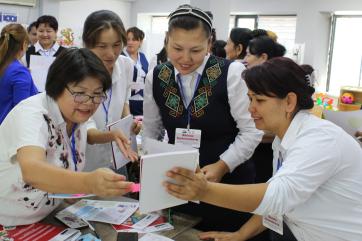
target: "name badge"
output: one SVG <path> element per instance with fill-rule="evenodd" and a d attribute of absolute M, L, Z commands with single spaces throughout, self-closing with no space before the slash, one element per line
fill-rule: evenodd
<path fill-rule="evenodd" d="M 196 148 L 200 148 L 201 138 L 201 130 L 196 129 L 192 129 L 176 128 L 175 139 L 175 144 L 180 143 Z"/>
<path fill-rule="evenodd" d="M 282 235 L 283 235 L 283 218 L 282 216 L 278 216 L 266 215 L 267 216 L 263 216 L 263 218 L 262 222 L 264 226 Z"/>
<path fill-rule="evenodd" d="M 145 88 L 145 84 L 142 82 L 134 82 L 130 83 L 130 88 L 133 90 L 140 90 Z"/>

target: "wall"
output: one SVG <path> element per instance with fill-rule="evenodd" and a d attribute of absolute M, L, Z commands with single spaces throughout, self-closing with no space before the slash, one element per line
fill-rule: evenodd
<path fill-rule="evenodd" d="M 19 23 L 28 24 L 37 19 L 39 14 L 39 2 L 38 0 L 35 6 L 36 7 L 24 6 L 16 5 L 4 4 L 0 4 L 0 12 L 7 13 L 13 13 L 17 14 Z"/>
<path fill-rule="evenodd" d="M 59 19 L 58 17 L 60 27 L 70 27 L 74 31 L 75 41 L 76 46 L 82 46 L 81 36 L 84 22 L 87 16 L 94 11 L 103 9 L 107 10 L 111 10 L 118 14 L 121 18 L 126 28 L 130 25 L 130 20 L 131 4 L 129 1 L 111 0 L 101 0 L 103 1 L 95 0 L 87 0 L 89 1 L 79 0 L 72 1 L 60 1 L 59 8 Z M 87 6 L 85 8 L 85 1 Z"/>
<path fill-rule="evenodd" d="M 133 25 L 138 25 L 137 18 L 138 13 L 151 15 L 158 12 L 169 12 L 176 8 L 179 4 L 188 3 L 209 10 L 214 14 L 214 25 L 217 31 L 217 35 L 219 39 L 227 39 L 230 13 L 263 14 L 297 14 L 297 22 L 295 43 L 304 43 L 305 48 L 304 53 L 304 63 L 311 64 L 316 69 L 319 81 L 322 83 L 322 88 L 325 84 L 327 75 L 327 67 L 330 29 L 330 17 L 332 12 L 337 11 L 362 11 L 362 0 L 265 0 L 204 0 L 176 1 L 157 1 L 158 5 L 149 0 L 136 0 L 132 6 L 132 17 L 131 21 Z M 160 39 L 155 39 L 157 47 L 162 40 L 160 36 Z"/>
<path fill-rule="evenodd" d="M 246 12 L 262 14 L 297 14 L 297 22 L 295 43 L 305 43 L 304 63 L 311 64 L 317 71 L 318 78 L 322 85 L 322 90 L 324 87 L 326 82 L 330 28 L 330 17 L 332 12 L 339 11 L 362 11 L 362 1 L 358 0 L 346 0 L 342 1 L 338 0 L 276 0 L 272 1 L 266 0 L 256 0 L 252 1 L 240 0 L 230 0 L 230 8 L 235 12 L 245 13 Z"/>

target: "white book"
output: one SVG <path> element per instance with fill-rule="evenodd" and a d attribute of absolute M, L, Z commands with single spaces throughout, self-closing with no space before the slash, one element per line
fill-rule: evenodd
<path fill-rule="evenodd" d="M 107 126 L 109 130 L 114 130 L 116 129 L 122 131 L 126 136 L 129 140 L 131 137 L 131 131 L 133 120 L 132 114 L 127 116 L 119 120 L 108 125 Z M 129 161 L 122 153 L 119 148 L 116 142 L 113 141 L 111 142 L 112 148 L 113 165 L 115 169 L 116 170 L 122 167 L 128 163 Z"/>
<path fill-rule="evenodd" d="M 141 213 L 147 213 L 187 203 L 187 201 L 179 199 L 171 195 L 167 192 L 162 184 L 166 181 L 172 181 L 166 176 L 166 172 L 175 167 L 181 167 L 196 171 L 199 160 L 199 153 L 197 149 L 193 149 L 184 151 L 172 151 L 172 145 L 170 145 L 169 152 L 145 155 L 141 159 L 141 166 L 140 181 L 141 187 L 139 199 L 139 209 Z"/>

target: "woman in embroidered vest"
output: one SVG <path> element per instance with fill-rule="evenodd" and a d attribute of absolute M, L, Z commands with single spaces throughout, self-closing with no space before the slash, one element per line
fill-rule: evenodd
<path fill-rule="evenodd" d="M 87 141 L 87 132 L 85 123 L 98 107 L 106 98 L 105 91 L 111 87 L 111 77 L 100 59 L 88 49 L 72 49 L 65 50 L 54 62 L 50 67 L 45 88 L 46 92 L 31 97 L 18 104 L 8 115 L 0 127 L 0 208 L 0 224 L 5 226 L 22 225 L 38 222 L 45 217 L 59 205 L 62 200 L 48 198 L 48 193 L 77 193 L 94 194 L 98 196 L 117 196 L 128 192 L 131 184 L 124 181 L 125 177 L 105 168 L 98 169 L 92 172 L 81 172 L 85 164 L 85 149 Z M 95 143 L 103 143 L 116 140 L 108 133 L 97 132 L 91 137 Z M 119 137 L 119 143 L 122 150 L 128 149 L 128 140 L 124 135 Z"/>
<path fill-rule="evenodd" d="M 53 57 L 51 56 L 57 57 L 65 48 L 61 46 L 56 42 L 58 27 L 58 23 L 55 17 L 48 15 L 43 15 L 37 19 L 36 24 L 37 35 L 38 41 L 34 45 L 30 47 L 26 53 L 26 64 L 29 69 L 30 63 L 30 55 L 39 55 Z"/>
<path fill-rule="evenodd" d="M 100 10 L 92 13 L 87 17 L 84 24 L 82 36 L 84 45 L 100 58 L 108 71 L 112 78 L 112 86 L 107 93 L 107 100 L 101 104 L 87 124 L 89 134 L 96 130 L 108 131 L 107 125 L 112 123 L 130 114 L 128 102 L 130 95 L 130 86 L 133 76 L 133 64 L 131 60 L 124 56 L 120 55 L 122 49 L 126 42 L 125 30 L 121 18 L 115 13 L 108 10 Z M 112 160 L 112 151 L 111 147 L 108 143 L 102 144 L 95 144 L 90 139 L 86 154 L 87 162 L 85 170 L 90 171 L 102 167 L 110 167 Z M 139 133 L 140 125 L 135 123 L 133 130 L 135 133 Z M 137 155 L 134 153 L 126 158 L 132 160 L 137 159 Z M 125 166 L 118 171 L 125 175 L 127 174 Z"/>
<path fill-rule="evenodd" d="M 27 49 L 29 39 L 26 30 L 19 24 L 8 24 L 2 29 L 0 37 L 0 88 L 1 92 L 0 99 L 0 125 L 11 109 L 21 101 L 29 97 L 38 93 L 36 86 L 35 86 L 29 71 L 20 61 Z"/>
<path fill-rule="evenodd" d="M 200 9 L 185 4 L 169 15 L 169 27 L 167 37 L 167 51 L 170 61 L 158 66 L 147 75 L 146 81 L 144 107 L 144 137 L 149 137 L 155 139 L 161 135 L 161 131 L 166 128 L 170 143 L 181 142 L 199 148 L 200 156 L 200 165 L 208 180 L 215 182 L 232 183 L 253 183 L 255 174 L 253 163 L 248 160 L 261 139 L 262 133 L 256 129 L 247 108 L 249 101 L 246 94 L 247 88 L 240 75 L 245 68 L 241 63 L 228 61 L 208 54 L 212 26 L 212 22 L 208 15 Z M 204 218 L 198 228 L 205 230 L 237 230 L 242 223 L 248 219 L 248 215 L 216 207 L 203 203 L 182 206 L 180 210 Z M 186 142 L 182 137 L 182 132 L 186 132 L 192 136 L 193 142 Z"/>
<path fill-rule="evenodd" d="M 249 89 L 248 95 L 251 100 L 249 110 L 258 129 L 267 130 L 275 134 L 273 145 L 274 156 L 273 163 L 274 176 L 265 183 L 246 185 L 226 185 L 207 182 L 205 175 L 201 172 L 194 173 L 185 169 L 175 168 L 165 175 L 177 179 L 178 185 L 165 184 L 170 194 L 182 199 L 204 201 L 208 203 L 241 211 L 252 212 L 254 216 L 236 232 L 230 233 L 225 232 L 201 233 L 200 238 L 205 239 L 209 238 L 222 241 L 244 241 L 266 229 L 271 229 L 272 240 L 281 241 L 281 240 L 320 241 L 361 240 L 362 234 L 362 164 L 361 160 L 362 150 L 358 142 L 341 128 L 328 121 L 319 118 L 310 113 L 313 103 L 312 96 L 314 92 L 310 79 L 302 68 L 288 58 L 279 57 L 267 61 L 244 72 L 244 77 Z"/>

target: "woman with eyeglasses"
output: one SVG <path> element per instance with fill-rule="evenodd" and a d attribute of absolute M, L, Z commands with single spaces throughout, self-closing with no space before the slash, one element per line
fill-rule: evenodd
<path fill-rule="evenodd" d="M 130 114 L 129 104 L 128 100 L 131 94 L 130 87 L 133 77 L 134 66 L 131 60 L 124 56 L 120 55 L 122 49 L 126 42 L 126 34 L 121 18 L 115 13 L 108 10 L 101 10 L 92 13 L 87 17 L 84 24 L 82 37 L 84 45 L 100 58 L 108 71 L 112 78 L 112 86 L 107 92 L 107 98 L 96 111 L 92 118 L 88 123 L 88 136 L 90 145 L 87 146 L 87 155 L 86 153 L 87 164 L 84 170 L 91 171 L 100 167 L 109 167 L 112 160 L 112 152 L 111 145 L 107 144 L 94 144 L 93 138 L 97 139 L 97 130 L 107 131 L 107 125 L 120 119 Z M 133 127 L 133 131 L 136 135 L 141 127 L 139 123 L 135 122 Z M 137 159 L 137 154 L 133 152 L 125 157 L 133 161 Z M 126 169 L 124 166 L 119 172 L 126 175 Z M 112 134 L 116 136 L 122 134 L 114 130 Z"/>
<path fill-rule="evenodd" d="M 48 198 L 48 193 L 66 193 L 73 194 L 77 193 L 94 194 L 98 196 L 116 196 L 126 194 L 130 189 L 131 183 L 125 181 L 125 177 L 105 168 L 99 169 L 92 172 L 81 172 L 86 162 L 85 156 L 87 139 L 87 131 L 86 122 L 106 98 L 105 92 L 111 87 L 111 77 L 101 61 L 89 49 L 66 49 L 55 61 L 50 67 L 45 88 L 45 92 L 31 97 L 18 104 L 7 116 L 0 127 L 0 219 L 0 224 L 4 226 L 24 225 L 40 221 L 58 206 L 62 200 Z M 98 142 L 103 143 L 113 141 L 113 136 L 108 133 L 98 133 Z M 125 155 L 128 143 L 127 137 L 121 136 L 119 144 Z"/>

